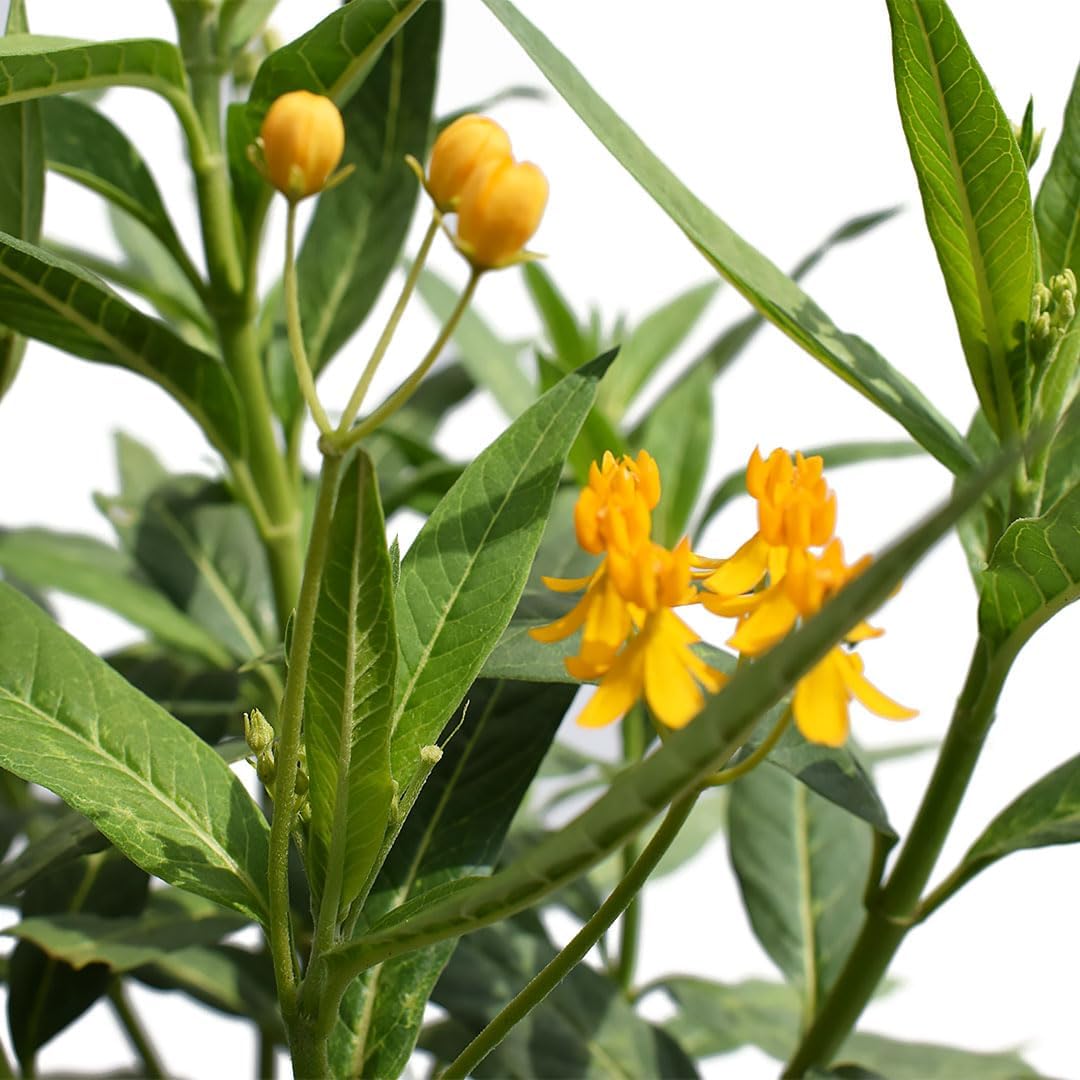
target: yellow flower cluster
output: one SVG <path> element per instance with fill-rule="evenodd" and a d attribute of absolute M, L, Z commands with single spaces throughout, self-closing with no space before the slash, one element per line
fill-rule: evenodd
<path fill-rule="evenodd" d="M 690 646 L 700 640 L 671 609 L 699 602 L 712 613 L 739 620 L 728 644 L 746 658 L 759 658 L 803 620 L 811 616 L 870 563 L 870 556 L 848 565 L 836 534 L 837 500 L 823 477 L 823 459 L 775 450 L 765 460 L 755 448 L 747 467 L 746 487 L 757 503 L 758 531 L 727 560 L 706 560 L 692 554 L 687 538 L 670 552 L 650 539 L 651 512 L 660 500 L 660 476 L 654 460 L 645 452 L 616 461 L 609 452 L 592 470 L 575 508 L 575 530 L 582 549 L 605 557 L 592 576 L 578 580 L 544 579 L 549 587 L 558 591 L 586 590 L 581 602 L 561 620 L 531 632 L 538 641 L 558 641 L 582 628 L 580 652 L 565 662 L 569 673 L 580 680 L 600 679 L 600 686 L 579 720 L 590 727 L 613 721 L 643 695 L 656 718 L 669 729 L 684 726 L 705 704 L 698 683 L 715 693 L 726 679 L 694 654 Z M 811 741 L 839 747 L 847 738 L 849 704 L 854 698 L 880 716 L 899 720 L 916 714 L 880 692 L 864 677 L 861 658 L 847 647 L 882 633 L 862 622 L 796 685 L 791 706 L 798 729 Z"/>
<path fill-rule="evenodd" d="M 585 589 L 583 597 L 568 614 L 548 626 L 532 630 L 532 637 L 541 642 L 559 641 L 582 629 L 579 653 L 565 662 L 570 675 L 581 680 L 601 679 L 600 686 L 578 719 L 584 726 L 602 726 L 618 718 L 643 696 L 656 718 L 668 728 L 683 728 L 705 705 L 701 686 L 715 693 L 723 686 L 726 677 L 699 658 L 689 647 L 701 639 L 671 609 L 698 599 L 692 581 L 690 546 L 685 539 L 672 551 L 651 540 L 651 513 L 660 498 L 660 476 L 655 462 L 644 450 L 636 459 L 605 454 L 601 463 L 591 465 L 589 480 L 575 505 L 575 530 L 582 549 L 604 557 L 594 574 L 582 579 L 544 578 L 547 587 L 564 593 Z"/>
<path fill-rule="evenodd" d="M 425 187 L 440 212 L 458 214 L 456 245 L 477 270 L 500 268 L 522 260 L 524 247 L 538 227 L 548 198 L 548 181 L 535 164 L 515 161 L 507 133 L 492 119 L 468 113 L 447 126 L 434 142 Z"/>

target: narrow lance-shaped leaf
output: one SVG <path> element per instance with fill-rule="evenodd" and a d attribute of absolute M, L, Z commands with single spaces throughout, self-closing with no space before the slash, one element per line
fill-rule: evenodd
<path fill-rule="evenodd" d="M 572 687 L 484 681 L 474 684 L 462 708 L 463 716 L 391 850 L 363 911 L 367 923 L 412 900 L 418 901 L 463 880 L 492 872 L 508 828 L 575 693 Z M 347 994 L 332 1043 L 332 1059 L 341 1075 L 396 1076 L 404 1069 L 417 1038 L 427 998 L 456 943 L 444 942 L 389 962 L 354 983 Z"/>
<path fill-rule="evenodd" d="M 343 979 L 385 959 L 488 924 L 535 904 L 603 859 L 646 825 L 657 813 L 729 760 L 762 716 L 855 625 L 883 603 L 915 563 L 1016 463 L 1016 452 L 1008 452 L 960 486 L 952 499 L 891 547 L 815 616 L 771 651 L 767 662 L 745 666 L 692 724 L 672 734 L 654 754 L 617 776 L 607 793 L 558 833 L 537 844 L 524 857 L 492 877 L 422 911 L 400 926 L 393 919 L 328 957 L 333 978 Z"/>
<path fill-rule="evenodd" d="M 406 153 L 424 161 L 426 154 L 441 33 L 442 4 L 428 0 L 414 18 L 395 35 L 360 88 L 343 108 L 347 139 L 343 164 L 356 166 L 348 181 L 320 196 L 298 260 L 300 311 L 311 362 L 317 374 L 365 320 L 399 255 L 413 215 L 420 186 L 404 161 Z"/>
<path fill-rule="evenodd" d="M 344 912 L 363 888 L 382 844 L 393 796 L 390 768 L 390 718 L 397 655 L 391 574 L 384 523 L 374 471 L 367 455 L 360 450 L 341 481 L 331 521 L 328 554 L 319 590 L 304 708 L 304 734 L 310 783 L 309 871 L 316 896 L 323 891 L 331 857 L 342 863 L 330 873 L 340 873 L 339 911 Z M 343 830 L 338 848 L 334 846 L 335 830 Z"/>
<path fill-rule="evenodd" d="M 469 466 L 432 513 L 403 560 L 397 598 L 400 655 L 395 693 L 391 766 L 394 779 L 404 788 L 418 767 L 421 747 L 433 743 L 461 700 L 510 619 L 528 576 L 567 454 L 595 398 L 597 384 L 615 354 L 611 352 L 569 374 L 517 420 Z"/>
<path fill-rule="evenodd" d="M 34 101 L 0 107 L 0 145 L 5 149 L 0 158 L 0 230 L 34 243 L 40 241 L 45 178 L 42 123 L 38 104 Z M 26 338 L 0 326 L 0 400 L 16 378 L 25 351 Z M 9 7 L 6 34 L 24 34 L 29 32 L 23 0 L 13 0 Z"/>
<path fill-rule="evenodd" d="M 984 412 L 999 435 L 1011 434 L 1024 425 L 1027 407 L 1025 324 L 1029 316 L 1035 269 L 1034 226 L 1026 166 L 1009 121 L 944 0 L 889 0 L 896 86 L 900 114 L 919 185 L 928 227 L 948 290 L 970 374 Z"/>
<path fill-rule="evenodd" d="M 246 433 L 238 392 L 230 374 L 219 360 L 188 345 L 164 325 L 136 310 L 99 280 L 77 266 L 6 234 L 0 234 L 0 321 L 18 331 L 86 359 L 127 368 L 161 385 L 190 413 L 216 447 L 227 457 L 242 457 L 245 451 Z"/>
<path fill-rule="evenodd" d="M 1054 149 L 1052 157 L 1035 202 L 1035 220 L 1038 230 L 1043 278 L 1048 278 L 1070 267 L 1080 278 L 1080 68 L 1078 68 L 1065 111 L 1062 134 Z"/>
<path fill-rule="evenodd" d="M 239 50 L 264 26 L 277 5 L 278 0 L 223 0 L 218 18 L 219 24 L 219 33 L 227 48 L 231 50 Z"/>
<path fill-rule="evenodd" d="M 155 181 L 140 153 L 123 132 L 95 108 L 74 98 L 59 96 L 43 100 L 40 104 L 44 126 L 46 159 L 49 169 L 97 193 L 140 222 L 151 231 L 185 271 L 193 277 L 197 275 L 174 228 Z"/>
<path fill-rule="evenodd" d="M 871 859 L 871 832 L 863 822 L 814 793 L 780 769 L 760 767 L 739 780 L 731 790 L 729 806 L 730 854 L 750 921 L 761 944 L 789 981 L 798 988 L 804 1005 L 804 1019 L 811 1020 L 837 976 L 862 922 L 862 897 Z"/>
<path fill-rule="evenodd" d="M 114 672 L 14 590 L 0 582 L 0 766 L 51 790 L 88 818 L 137 865 L 171 883 L 262 920 L 266 917 L 268 830 L 265 819 L 239 781 L 213 749 Z"/>
<path fill-rule="evenodd" d="M 975 460 L 959 434 L 917 388 L 864 341 L 837 328 L 807 294 L 697 199 L 598 95 L 561 53 L 507 0 L 484 0 L 491 11 L 510 31 L 557 90 L 608 149 L 681 228 L 705 257 L 764 315 L 819 361 L 905 427 L 919 443 L 954 472 L 965 472 Z"/>

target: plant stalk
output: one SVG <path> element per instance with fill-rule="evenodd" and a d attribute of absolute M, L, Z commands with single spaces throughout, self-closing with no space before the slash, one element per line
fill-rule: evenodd
<path fill-rule="evenodd" d="M 783 1073 L 786 1078 L 800 1077 L 813 1068 L 827 1066 L 854 1027 L 885 974 L 895 954 L 916 919 L 920 897 L 930 877 L 975 768 L 994 717 L 996 706 L 1014 651 L 994 652 L 983 638 L 978 639 L 966 681 L 932 775 L 911 830 L 904 843 L 887 883 L 882 887 L 839 976 Z"/>
<path fill-rule="evenodd" d="M 138 1055 L 142 1066 L 141 1074 L 149 1080 L 160 1080 L 167 1075 L 147 1034 L 127 999 L 119 979 L 114 979 L 108 991 L 109 1000 L 134 1049 Z"/>
<path fill-rule="evenodd" d="M 476 1037 L 447 1068 L 440 1076 L 440 1080 L 463 1080 L 497 1046 L 510 1030 L 541 1002 L 584 957 L 637 895 L 689 816 L 700 792 L 694 790 L 672 804 L 656 833 L 627 873 L 596 912 L 574 937 Z"/>

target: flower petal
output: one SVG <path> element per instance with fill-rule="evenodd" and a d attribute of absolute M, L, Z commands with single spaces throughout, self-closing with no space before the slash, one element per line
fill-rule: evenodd
<path fill-rule="evenodd" d="M 707 589 L 722 596 L 735 596 L 750 591 L 761 581 L 767 569 L 769 546 L 759 534 L 755 534 L 750 540 L 745 543 L 711 575 L 703 583 Z"/>
<path fill-rule="evenodd" d="M 640 649 L 635 647 L 640 640 L 640 635 L 623 652 L 604 678 L 599 687 L 577 719 L 578 725 L 586 727 L 601 727 L 615 721 L 629 710 L 641 695 L 643 687 L 643 660 Z"/>
<path fill-rule="evenodd" d="M 543 583 L 551 591 L 562 593 L 576 592 L 588 587 L 598 574 L 594 573 L 584 577 L 570 579 L 544 576 L 540 577 Z"/>
<path fill-rule="evenodd" d="M 808 741 L 835 747 L 842 746 L 848 734 L 848 695 L 836 661 L 839 650 L 834 649 L 796 684 L 792 702 L 793 715 L 798 729 Z"/>
<path fill-rule="evenodd" d="M 781 587 L 774 586 L 763 593 L 761 602 L 751 614 L 740 623 L 735 633 L 727 643 L 745 655 L 756 656 L 770 648 L 790 632 L 798 619 L 799 611 Z"/>
<path fill-rule="evenodd" d="M 909 719 L 917 715 L 918 711 L 903 706 L 886 695 L 867 680 L 862 673 L 863 667 L 861 658 L 854 654 L 841 654 L 843 661 L 839 666 L 839 673 L 847 690 L 869 710 L 879 716 L 889 719 Z"/>

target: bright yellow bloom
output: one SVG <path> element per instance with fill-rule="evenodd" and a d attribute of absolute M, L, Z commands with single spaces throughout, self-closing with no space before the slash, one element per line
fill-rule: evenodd
<path fill-rule="evenodd" d="M 870 564 L 869 555 L 851 565 L 845 564 L 841 542 L 833 539 L 820 556 L 801 548 L 792 548 L 783 577 L 760 594 L 756 607 L 743 616 L 729 644 L 745 656 L 760 656 L 790 632 L 799 620 L 815 614 L 835 593 Z M 907 719 L 917 714 L 880 692 L 863 675 L 862 658 L 838 645 L 796 684 L 792 705 L 796 726 L 809 741 L 840 747 L 849 733 L 848 706 L 855 698 L 871 711 L 888 719 Z M 862 622 L 846 638 L 851 643 L 881 635 L 879 631 Z"/>
<path fill-rule="evenodd" d="M 490 161 L 472 173 L 460 196 L 458 207 L 457 245 L 477 270 L 495 269 L 519 261 L 524 246 L 537 230 L 548 199 L 548 183 L 540 169 L 532 163 L 515 161 L 507 158 Z"/>
<path fill-rule="evenodd" d="M 344 149 L 345 135 L 342 117 L 336 105 L 327 97 L 301 90 L 283 94 L 272 103 L 262 123 L 260 135 L 267 180 L 293 202 L 321 191 L 340 160 Z"/>
<path fill-rule="evenodd" d="M 440 211 L 446 213 L 456 209 L 466 185 L 473 174 L 493 161 L 510 161 L 512 156 L 509 136 L 501 126 L 489 118 L 474 114 L 468 114 L 459 118 L 445 128 L 436 139 L 432 150 L 426 183 L 427 191 Z"/>
<path fill-rule="evenodd" d="M 747 490 L 757 500 L 758 531 L 713 573 L 703 580 L 703 584 L 710 594 L 701 598 L 707 609 L 721 615 L 738 615 L 757 605 L 757 596 L 749 595 L 768 574 L 773 583 L 783 577 L 790 551 L 826 544 L 833 537 L 836 521 L 836 497 L 823 478 L 823 460 L 819 455 L 806 458 L 797 451 L 793 460 L 786 450 L 776 449 L 764 460 L 756 447 L 747 466 L 746 478 Z"/>
<path fill-rule="evenodd" d="M 635 460 L 626 454 L 618 460 L 607 450 L 600 464 L 593 462 L 590 467 L 588 483 L 582 490 L 575 506 L 574 518 L 576 535 L 581 548 L 593 554 L 600 554 L 614 547 L 630 552 L 650 540 L 651 512 L 659 502 L 661 488 L 658 468 L 653 458 L 642 449 Z"/>

